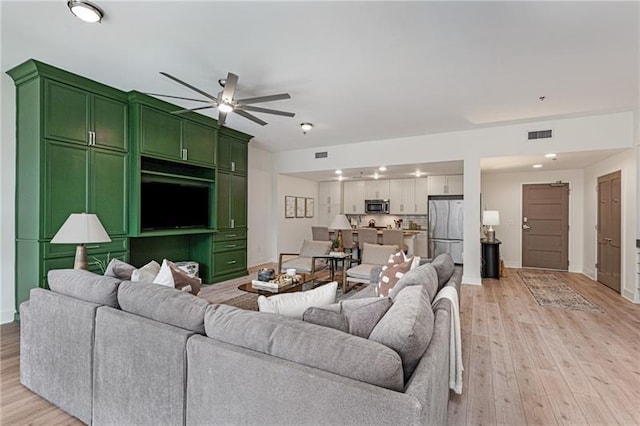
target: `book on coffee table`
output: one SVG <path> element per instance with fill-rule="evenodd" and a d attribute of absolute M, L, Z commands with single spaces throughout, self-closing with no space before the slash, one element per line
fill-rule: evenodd
<path fill-rule="evenodd" d="M 279 289 L 283 287 L 291 284 L 292 283 L 280 282 L 268 282 L 256 280 L 252 280 L 251 284 L 253 288 L 257 288 L 267 290 L 277 291 Z"/>

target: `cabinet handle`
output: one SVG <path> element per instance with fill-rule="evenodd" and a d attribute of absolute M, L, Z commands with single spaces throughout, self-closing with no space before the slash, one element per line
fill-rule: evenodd
<path fill-rule="evenodd" d="M 404 212 L 404 206 L 402 203 L 400 206 L 400 211 L 403 212 Z"/>
<path fill-rule="evenodd" d="M 227 236 L 228 238 L 232 237 L 236 237 L 236 234 L 228 234 Z"/>
<path fill-rule="evenodd" d="M 88 146 L 94 146 L 95 144 L 95 132 L 91 131 L 89 131 L 88 134 Z"/>
<path fill-rule="evenodd" d="M 235 248 L 238 246 L 235 244 L 230 244 L 225 247 L 227 248 Z"/>
<path fill-rule="evenodd" d="M 87 246 L 84 248 L 89 249 L 93 249 L 100 248 L 100 245 L 94 245 L 92 246 Z"/>
<path fill-rule="evenodd" d="M 235 172 L 236 166 L 236 165 L 235 161 L 232 161 L 231 164 L 231 171 Z"/>
<path fill-rule="evenodd" d="M 231 222 L 230 226 L 231 228 L 235 228 L 235 221 L 236 220 L 232 219 L 229 221 Z"/>
<path fill-rule="evenodd" d="M 414 212 L 417 212 L 417 204 L 414 204 Z"/>
<path fill-rule="evenodd" d="M 235 260 L 227 262 L 227 264 L 234 264 L 238 262 Z"/>
<path fill-rule="evenodd" d="M 356 210 L 356 206 L 354 205 L 352 205 L 352 211 L 355 212 Z"/>
<path fill-rule="evenodd" d="M 186 149 L 182 149 L 182 160 L 187 160 L 188 158 L 188 150 Z"/>

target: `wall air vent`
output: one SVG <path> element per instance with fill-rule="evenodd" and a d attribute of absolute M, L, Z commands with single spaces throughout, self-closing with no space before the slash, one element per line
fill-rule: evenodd
<path fill-rule="evenodd" d="M 326 151 L 324 152 L 316 152 L 315 154 L 315 158 L 318 159 L 323 158 L 327 158 L 328 156 L 328 152 Z"/>
<path fill-rule="evenodd" d="M 547 130 L 533 131 L 529 131 L 528 134 L 528 140 L 532 140 L 548 138 L 552 138 L 552 131 L 553 130 L 549 129 Z"/>

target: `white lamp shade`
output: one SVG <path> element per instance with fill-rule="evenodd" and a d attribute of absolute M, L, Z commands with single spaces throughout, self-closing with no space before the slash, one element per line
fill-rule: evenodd
<path fill-rule="evenodd" d="M 483 225 L 493 226 L 494 225 L 500 225 L 499 212 L 500 211 L 492 210 L 485 210 L 483 213 L 483 219 L 482 221 Z"/>
<path fill-rule="evenodd" d="M 54 244 L 80 244 L 89 243 L 110 242 L 111 240 L 98 218 L 95 214 L 75 213 L 70 215 L 50 242 Z"/>
<path fill-rule="evenodd" d="M 336 230 L 351 229 L 351 226 L 345 214 L 337 214 L 333 219 L 331 223 L 328 228 Z"/>

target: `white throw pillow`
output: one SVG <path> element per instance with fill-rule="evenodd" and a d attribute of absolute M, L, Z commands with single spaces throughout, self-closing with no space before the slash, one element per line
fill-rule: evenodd
<path fill-rule="evenodd" d="M 161 267 L 158 273 L 154 279 L 153 278 L 153 283 L 162 285 L 170 287 L 175 287 L 175 285 L 172 272 L 167 259 L 163 259 Z"/>
<path fill-rule="evenodd" d="M 266 297 L 262 295 L 258 297 L 258 304 L 260 312 L 267 312 L 274 313 L 293 318 L 302 319 L 303 313 L 309 308 L 323 306 L 335 303 L 338 282 L 334 281 L 333 282 L 320 286 L 314 289 L 302 292 L 287 293 Z"/>
<path fill-rule="evenodd" d="M 133 271 L 131 277 L 131 281 L 138 282 L 145 282 L 152 283 L 159 272 L 161 268 L 157 262 L 152 260 L 152 261 L 148 263 L 142 267 Z"/>

